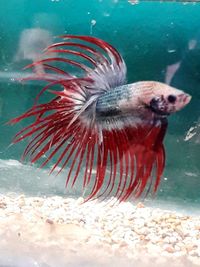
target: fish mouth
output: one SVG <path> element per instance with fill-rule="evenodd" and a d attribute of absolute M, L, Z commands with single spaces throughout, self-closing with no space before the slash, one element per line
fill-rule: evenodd
<path fill-rule="evenodd" d="M 178 111 L 185 107 L 187 105 L 188 105 L 192 98 L 192 96 L 188 94 L 184 93 L 178 96 L 178 100 L 177 104 L 176 111 Z"/>
<path fill-rule="evenodd" d="M 192 97 L 192 96 L 188 94 L 184 94 L 183 98 L 182 96 L 182 101 L 184 104 L 185 105 L 186 105 L 191 101 Z"/>

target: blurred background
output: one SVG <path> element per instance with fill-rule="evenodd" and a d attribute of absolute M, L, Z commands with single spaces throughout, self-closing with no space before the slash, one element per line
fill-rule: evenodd
<path fill-rule="evenodd" d="M 128 69 L 128 82 L 133 82 L 141 80 L 154 80 L 168 83 L 191 94 L 193 98 L 190 104 L 182 111 L 170 117 L 169 122 L 169 128 L 165 140 L 167 158 L 165 172 L 156 200 L 169 200 L 176 203 L 200 203 L 200 32 L 199 28 L 200 14 L 200 4 L 193 2 L 185 3 L 181 1 L 145 1 L 105 0 L 81 0 L 77 1 L 71 0 L 19 0 L 0 1 L 1 8 L 0 13 L 0 193 L 13 192 L 31 195 L 51 195 L 55 194 L 62 195 L 66 194 L 65 187 L 66 172 L 56 177 L 48 175 L 49 169 L 38 169 L 36 165 L 19 162 L 25 146 L 25 142 L 15 145 L 11 145 L 13 136 L 26 124 L 26 120 L 17 125 L 11 126 L 6 124 L 10 119 L 30 108 L 36 95 L 41 90 L 41 84 L 29 82 L 21 84 L 16 80 L 24 76 L 26 72 L 22 70 L 25 65 L 30 63 L 41 56 L 41 51 L 56 40 L 56 36 L 66 34 L 92 35 L 104 39 L 118 49 L 124 58 Z M 76 187 L 73 194 L 80 195 L 81 188 Z"/>

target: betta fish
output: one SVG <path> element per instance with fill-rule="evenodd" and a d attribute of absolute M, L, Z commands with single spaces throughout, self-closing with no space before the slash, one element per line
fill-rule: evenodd
<path fill-rule="evenodd" d="M 68 165 L 68 171 L 66 175 L 66 185 L 74 186 L 79 178 L 82 183 L 83 189 L 90 188 L 86 200 L 98 197 L 113 195 L 121 202 L 131 197 L 136 198 L 142 195 L 146 196 L 150 192 L 155 193 L 158 188 L 165 165 L 165 151 L 163 143 L 167 128 L 167 117 L 171 114 L 182 109 L 190 102 L 191 96 L 182 91 L 160 82 L 154 81 L 142 81 L 126 84 L 126 65 L 122 57 L 116 49 L 108 43 L 95 37 L 85 36 L 65 35 L 60 42 L 51 45 L 44 51 L 45 55 L 43 59 L 28 65 L 27 68 L 34 68 L 42 65 L 45 72 L 40 74 L 36 73 L 24 79 L 41 80 L 47 83 L 36 97 L 36 101 L 30 109 L 20 116 L 11 120 L 11 123 L 17 123 L 32 116 L 33 122 L 16 134 L 13 142 L 16 143 L 28 138 L 32 137 L 23 154 L 23 158 L 28 156 L 32 163 L 42 160 L 41 168 L 45 166 L 49 161 L 56 157 L 56 160 L 50 172 L 56 171 L 60 165 L 59 173 Z M 45 91 L 51 93 L 52 97 L 47 103 L 38 103 Z M 68 70 L 76 68 L 76 73 Z M 56 56 L 52 57 L 53 52 Z M 49 53 L 51 57 L 47 57 Z"/>

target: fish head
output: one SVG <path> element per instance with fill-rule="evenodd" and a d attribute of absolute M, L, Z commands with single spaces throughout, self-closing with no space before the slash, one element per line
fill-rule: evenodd
<path fill-rule="evenodd" d="M 183 91 L 175 88 L 163 83 L 151 81 L 150 82 L 146 81 L 148 82 L 142 82 L 140 87 L 141 93 L 140 101 L 144 104 L 144 106 L 158 116 L 164 117 L 176 112 L 180 110 L 186 106 L 190 101 L 191 100 L 191 96 Z"/>

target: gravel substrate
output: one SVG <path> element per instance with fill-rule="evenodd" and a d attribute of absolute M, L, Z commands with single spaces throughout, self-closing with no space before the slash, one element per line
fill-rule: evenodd
<path fill-rule="evenodd" d="M 200 216 L 187 215 L 176 212 L 149 207 L 145 207 L 141 202 L 136 205 L 129 202 L 117 204 L 115 199 L 107 201 L 100 202 L 96 200 L 83 204 L 83 198 L 76 199 L 57 197 L 48 197 L 48 198 L 5 195 L 0 195 L 0 255 L 10 252 L 23 255 L 34 260 L 38 264 L 33 266 L 110 266 L 111 264 L 115 266 L 167 266 L 170 262 L 170 266 L 200 266 Z M 27 266 L 22 264 L 14 266 Z M 3 261 L 0 260 L 1 267 Z"/>

